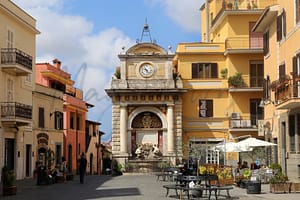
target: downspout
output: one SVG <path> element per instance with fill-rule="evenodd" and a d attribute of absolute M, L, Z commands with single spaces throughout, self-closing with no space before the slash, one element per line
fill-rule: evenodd
<path fill-rule="evenodd" d="M 208 1 L 210 0 L 206 0 L 205 4 L 206 14 L 206 42 L 210 42 L 210 36 L 209 21 L 209 3 Z"/>

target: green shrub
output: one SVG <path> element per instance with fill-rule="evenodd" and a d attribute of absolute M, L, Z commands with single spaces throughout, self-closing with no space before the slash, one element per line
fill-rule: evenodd
<path fill-rule="evenodd" d="M 15 185 L 15 175 L 13 170 L 9 170 L 7 166 L 4 166 L 2 169 L 2 174 L 1 178 L 3 185 L 3 186 L 7 186 L 10 187 Z"/>

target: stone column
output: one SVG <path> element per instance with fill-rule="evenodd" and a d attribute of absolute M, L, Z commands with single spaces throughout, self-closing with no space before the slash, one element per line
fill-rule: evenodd
<path fill-rule="evenodd" d="M 174 123 L 173 125 L 174 121 L 174 104 L 168 104 L 167 113 L 167 121 L 168 125 L 167 130 L 168 146 L 167 151 L 168 149 L 168 153 L 174 153 Z"/>
<path fill-rule="evenodd" d="M 120 110 L 120 153 L 127 153 L 127 105 L 121 105 Z"/>

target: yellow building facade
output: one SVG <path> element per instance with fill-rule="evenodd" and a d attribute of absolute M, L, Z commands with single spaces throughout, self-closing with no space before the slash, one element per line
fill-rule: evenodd
<path fill-rule="evenodd" d="M 288 1 L 278 0 L 276 5 L 271 6 L 266 9 L 257 22 L 255 27 L 255 31 L 264 32 L 264 48 L 265 52 L 264 59 L 266 74 L 268 81 L 267 86 L 268 90 L 264 96 L 264 100 L 265 116 L 264 123 L 267 129 L 269 138 L 278 143 L 278 150 L 275 155 L 277 160 L 281 165 L 284 173 L 286 173 L 291 181 L 299 181 L 300 171 L 300 167 L 299 163 L 300 159 L 300 126 L 299 122 L 300 118 L 300 105 L 299 107 L 300 88 L 299 78 L 300 70 L 300 1 L 296 0 Z"/>
<path fill-rule="evenodd" d="M 33 136 L 32 129 L 33 120 L 32 115 L 32 93 L 35 81 L 33 75 L 35 68 L 34 60 L 36 53 L 36 36 L 39 32 L 36 28 L 36 20 L 12 2 L 5 0 L 0 0 L 0 44 L 1 52 L 0 75 L 0 89 L 1 93 L 0 98 L 1 105 L 0 128 L 0 168 L 5 166 L 15 171 L 16 177 L 18 179 L 30 176 L 33 163 L 32 154 L 33 150 L 32 141 Z"/>
<path fill-rule="evenodd" d="M 218 143 L 226 141 L 237 141 L 250 136 L 262 139 L 265 137 L 265 132 L 261 129 L 264 117 L 264 109 L 260 105 L 264 90 L 264 69 L 263 46 L 263 34 L 258 32 L 253 32 L 252 29 L 263 12 L 265 7 L 271 5 L 277 1 L 271 0 L 264 0 L 252 2 L 246 1 L 230 1 L 212 0 L 206 2 L 201 8 L 202 31 L 201 35 L 204 42 L 194 43 L 179 43 L 176 50 L 175 67 L 182 79 L 183 86 L 188 92 L 183 95 L 183 137 L 184 150 L 185 145 L 188 150 L 184 151 L 184 158 L 193 157 L 200 160 L 200 164 L 205 163 L 227 164 L 235 165 L 239 159 L 238 153 L 225 153 L 212 148 Z M 267 159 L 261 162 L 267 163 L 271 161 Z M 193 153 L 193 147 L 195 149 L 197 153 Z M 228 3 L 233 3 L 231 8 Z"/>

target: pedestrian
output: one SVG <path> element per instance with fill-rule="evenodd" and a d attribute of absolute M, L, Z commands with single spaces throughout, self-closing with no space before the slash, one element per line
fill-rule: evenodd
<path fill-rule="evenodd" d="M 84 182 L 84 176 L 86 171 L 87 161 L 85 157 L 85 154 L 83 153 L 82 152 L 81 157 L 79 160 L 79 167 L 80 183 L 83 184 Z"/>
<path fill-rule="evenodd" d="M 66 182 L 67 170 L 67 165 L 65 157 L 63 156 L 62 158 L 61 169 L 62 174 L 63 172 L 64 182 Z"/>

